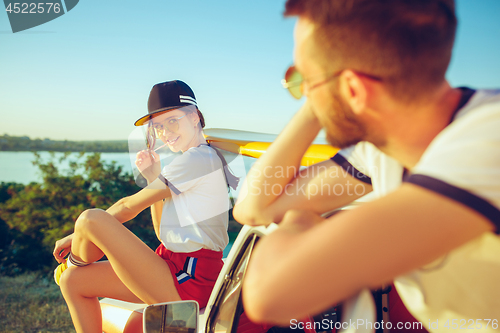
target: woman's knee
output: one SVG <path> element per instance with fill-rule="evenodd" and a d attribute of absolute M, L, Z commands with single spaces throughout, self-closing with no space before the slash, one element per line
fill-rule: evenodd
<path fill-rule="evenodd" d="M 62 293 L 65 297 L 69 295 L 71 293 L 69 292 L 74 292 L 74 290 L 75 286 L 79 286 L 77 280 L 78 272 L 75 272 L 77 268 L 78 267 L 71 266 L 73 267 L 68 267 L 61 275 L 59 283 L 60 288 Z"/>
<path fill-rule="evenodd" d="M 104 215 L 108 213 L 101 209 L 88 209 L 81 213 L 75 223 L 75 232 L 80 233 L 84 232 L 91 231 L 94 226 L 98 224 L 98 222 Z"/>

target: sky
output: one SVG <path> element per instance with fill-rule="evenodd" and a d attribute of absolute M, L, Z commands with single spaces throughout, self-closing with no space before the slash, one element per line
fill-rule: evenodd
<path fill-rule="evenodd" d="M 211 1 L 193 0 L 176 1 L 170 0 L 131 1 L 125 0 L 82 0 L 71 11 L 52 21 L 22 32 L 12 33 L 6 12 L 0 11 L 0 135 L 25 136 L 32 138 L 60 140 L 126 140 L 134 129 L 133 122 L 147 113 L 147 100 L 151 87 L 157 83 L 177 79 L 185 81 L 194 90 L 200 109 L 206 118 L 207 128 L 224 128 L 278 134 L 304 101 L 295 101 L 281 86 L 280 82 L 286 69 L 293 61 L 293 30 L 296 19 L 283 17 L 284 0 L 256 0 L 250 1 L 216 0 Z M 447 78 L 454 87 L 466 85 L 475 88 L 500 88 L 500 0 L 456 0 L 459 23 L 454 51 Z"/>

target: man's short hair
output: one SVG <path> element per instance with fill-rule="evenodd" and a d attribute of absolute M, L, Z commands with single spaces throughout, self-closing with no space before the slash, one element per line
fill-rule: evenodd
<path fill-rule="evenodd" d="M 297 16 L 308 19 L 315 27 L 313 37 L 318 45 L 325 45 L 324 54 L 318 59 L 334 71 L 345 69 L 350 69 L 381 77 L 392 95 L 400 100 L 411 101 L 429 93 L 443 82 L 451 57 L 457 22 L 455 14 L 454 0 L 288 0 L 286 4 L 285 16 Z"/>

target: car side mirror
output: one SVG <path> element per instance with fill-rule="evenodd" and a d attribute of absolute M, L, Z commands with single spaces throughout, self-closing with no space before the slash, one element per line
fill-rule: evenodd
<path fill-rule="evenodd" d="M 155 304 L 145 307 L 143 314 L 143 329 L 144 333 L 162 333 L 166 332 L 171 333 L 197 333 L 199 308 L 197 301 L 179 301 L 177 302 L 171 302 Z"/>

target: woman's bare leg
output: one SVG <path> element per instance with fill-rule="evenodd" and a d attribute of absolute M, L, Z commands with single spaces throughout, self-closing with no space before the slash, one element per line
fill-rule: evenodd
<path fill-rule="evenodd" d="M 122 283 L 113 270 L 109 262 L 103 261 L 83 267 L 70 267 L 62 274 L 60 284 L 62 293 L 67 303 L 77 332 L 102 332 L 102 317 L 99 302 L 97 296 L 114 298 L 130 302 L 141 302 L 141 300 L 136 296 Z"/>
<path fill-rule="evenodd" d="M 85 262 L 92 262 L 101 258 L 104 253 L 110 262 L 105 269 L 103 263 L 97 263 L 83 267 L 71 267 L 61 275 L 61 289 L 69 307 L 77 332 L 101 332 L 101 314 L 97 296 L 110 297 L 135 302 L 143 302 L 149 304 L 161 302 L 180 300 L 168 265 L 145 244 L 111 215 L 101 210 L 88 210 L 81 214 L 75 225 L 75 231 L 71 251 L 76 258 Z"/>

